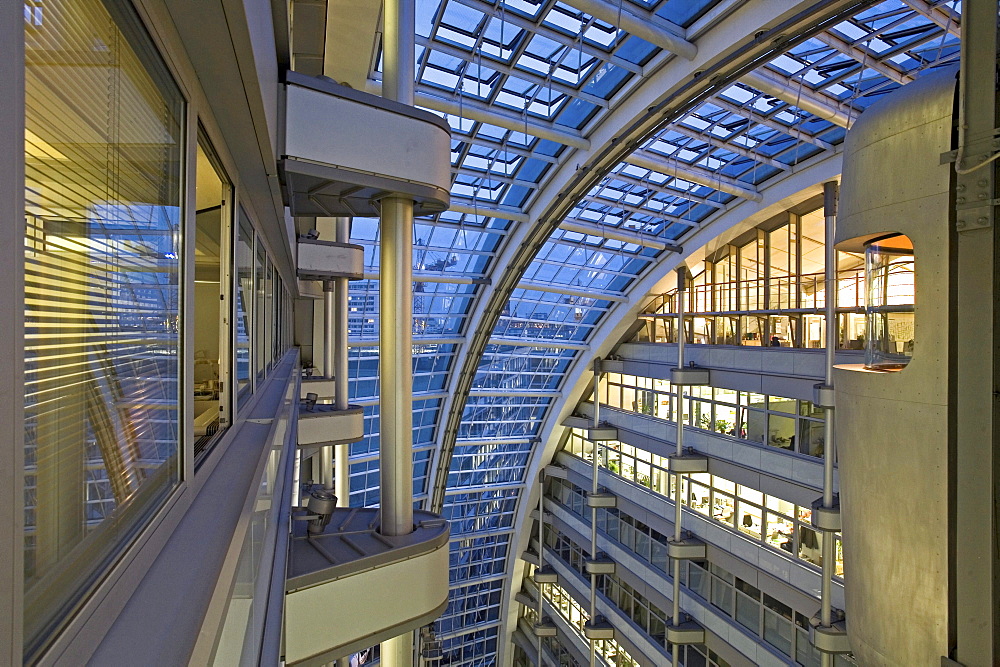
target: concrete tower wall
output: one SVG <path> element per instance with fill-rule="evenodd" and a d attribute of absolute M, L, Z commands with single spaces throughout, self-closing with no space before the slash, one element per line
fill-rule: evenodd
<path fill-rule="evenodd" d="M 836 422 L 847 589 L 846 616 L 852 649 L 861 665 L 937 665 L 948 652 L 949 416 L 949 338 L 950 212 L 951 164 L 941 164 L 939 155 L 950 150 L 956 79 L 954 69 L 929 75 L 895 92 L 866 111 L 847 136 L 837 237 L 839 249 L 859 250 L 864 239 L 891 232 L 905 233 L 913 242 L 915 262 L 915 347 L 911 362 L 899 372 L 869 372 L 857 367 L 836 369 Z"/>

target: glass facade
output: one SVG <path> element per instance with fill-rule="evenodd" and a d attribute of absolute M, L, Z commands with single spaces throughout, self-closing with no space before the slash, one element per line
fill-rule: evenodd
<path fill-rule="evenodd" d="M 675 423 L 679 421 L 687 427 L 710 431 L 720 435 L 821 458 L 824 450 L 824 412 L 808 401 L 707 386 L 688 386 L 683 389 L 680 404 L 683 415 L 675 415 L 677 402 L 676 391 L 668 380 L 611 373 L 602 375 L 600 390 L 601 407 L 642 414 Z"/>
<path fill-rule="evenodd" d="M 702 605 L 733 620 L 776 652 L 799 664 L 812 667 L 821 663 L 820 655 L 808 639 L 809 617 L 815 610 L 804 608 L 797 610 L 715 564 L 702 560 L 681 561 L 681 584 L 700 599 Z M 672 580 L 673 568 L 666 555 L 667 537 L 618 509 L 601 509 L 598 520 L 598 529 L 602 539 L 612 540 L 661 573 L 665 584 Z M 665 645 L 665 627 L 672 622 L 668 612 L 658 607 L 633 586 L 615 575 L 599 575 L 598 590 L 601 601 L 612 604 L 659 646 Z M 572 537 L 547 525 L 545 542 L 549 554 L 560 559 L 586 578 L 585 561 L 590 557 L 589 548 L 577 544 Z M 549 490 L 551 499 L 588 521 L 590 512 L 585 506 L 583 490 L 566 481 L 554 479 Z M 709 651 L 704 645 L 682 649 L 681 664 L 702 664 Z M 844 656 L 837 656 L 837 665 L 851 665 Z M 645 581 L 651 581 L 644 573 L 634 573 Z"/>
<path fill-rule="evenodd" d="M 694 512 L 748 538 L 816 566 L 822 565 L 821 551 L 823 535 L 811 527 L 812 510 L 709 473 L 695 473 L 682 478 L 681 503 Z M 598 444 L 599 466 L 624 479 L 645 487 L 666 498 L 674 500 L 676 492 L 674 475 L 669 473 L 663 459 L 646 451 L 611 441 Z M 641 534 L 641 548 L 631 542 L 636 533 L 630 528 L 620 528 L 617 510 L 604 510 L 598 514 L 599 528 L 603 517 L 607 517 L 605 531 L 613 537 L 624 536 L 628 547 L 639 552 L 647 560 L 665 570 L 665 537 L 661 535 L 659 547 L 652 544 L 648 527 Z M 574 431 L 565 450 L 585 460 L 592 461 L 593 444 L 586 440 L 579 431 Z M 843 578 L 844 570 L 842 542 L 838 532 L 836 539 L 834 575 Z M 575 488 L 576 495 L 563 502 L 582 517 L 584 506 L 583 489 Z"/>

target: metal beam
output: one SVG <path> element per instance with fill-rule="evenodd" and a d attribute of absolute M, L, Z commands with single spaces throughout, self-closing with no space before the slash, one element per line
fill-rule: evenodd
<path fill-rule="evenodd" d="M 627 162 L 636 166 L 701 185 L 713 188 L 721 192 L 733 195 L 756 202 L 764 200 L 761 193 L 751 186 L 739 182 L 731 178 L 705 171 L 694 169 L 690 166 L 677 160 L 655 157 L 644 151 L 637 151 L 627 158 Z"/>
<path fill-rule="evenodd" d="M 956 37 L 961 38 L 961 27 L 960 16 L 947 8 L 939 6 L 935 7 L 925 0 L 903 0 L 904 3 L 920 14 L 924 16 L 940 27 Z"/>
<path fill-rule="evenodd" d="M 486 216 L 518 222 L 526 223 L 530 221 L 530 216 L 522 211 L 515 211 L 496 208 L 491 204 L 473 205 L 457 203 L 453 197 L 449 210 L 460 213 Z"/>
<path fill-rule="evenodd" d="M 513 338 L 491 337 L 488 344 L 494 345 L 520 347 L 531 347 L 555 349 L 570 349 L 580 351 L 587 351 L 591 348 L 589 344 L 566 341 L 559 341 L 538 339 L 520 338 Z"/>
<path fill-rule="evenodd" d="M 492 281 L 488 278 L 478 278 L 456 275 L 452 276 L 443 274 L 426 274 L 415 272 L 412 274 L 413 282 L 430 283 L 464 284 L 475 285 L 490 285 Z M 381 280 L 381 274 L 377 272 L 365 272 L 363 278 L 367 280 Z M 415 249 L 419 251 L 420 246 L 415 246 Z"/>
<path fill-rule="evenodd" d="M 601 184 L 601 188 L 605 187 L 605 184 L 608 179 L 614 179 L 630 183 L 662 193 L 699 203 L 701 203 L 718 208 L 723 208 L 727 205 L 721 202 L 712 200 L 707 197 L 696 195 L 687 191 L 674 188 L 666 184 L 660 184 L 641 179 L 630 175 L 619 172 L 615 172 L 608 175 L 605 180 Z M 624 208 L 624 204 L 619 206 Z"/>
<path fill-rule="evenodd" d="M 517 185 L 533 189 L 539 188 L 541 184 L 531 181 L 519 179 L 513 175 L 504 175 L 473 168 L 459 167 L 452 167 L 451 171 L 453 175 L 460 175 L 472 178 L 478 178 L 499 183 L 513 185 Z"/>
<path fill-rule="evenodd" d="M 453 0 L 458 3 L 492 17 L 502 20 L 506 23 L 527 31 L 531 34 L 542 36 L 568 48 L 581 51 L 587 55 L 615 65 L 632 73 L 641 75 L 643 71 L 642 67 L 620 57 L 612 55 L 585 42 L 572 39 L 564 33 L 540 24 L 512 12 L 498 13 L 496 5 L 480 0 Z"/>
<path fill-rule="evenodd" d="M 624 211 L 635 214 L 652 216 L 670 222 L 686 222 L 680 217 L 664 213 L 665 206 L 660 211 L 653 208 L 643 208 L 642 206 L 629 204 L 596 196 L 588 196 L 580 199 L 578 204 L 592 203 L 598 206 L 608 206 L 618 208 Z M 585 210 L 596 210 L 592 208 L 581 207 Z M 717 207 L 722 206 L 716 202 L 712 203 Z M 647 203 L 656 201 L 647 198 Z M 641 233 L 637 230 L 632 230 L 636 233 Z M 586 223 L 584 219 L 580 221 Z M 624 221 L 628 222 L 629 218 Z"/>
<path fill-rule="evenodd" d="M 687 60 L 693 60 L 698 52 L 696 45 L 686 40 L 684 29 L 652 13 L 641 9 L 631 4 L 618 3 L 612 4 L 603 0 L 565 0 L 568 5 L 587 13 L 602 21 L 621 28 L 627 32 L 677 55 Z"/>
<path fill-rule="evenodd" d="M 474 100 L 451 98 L 444 98 L 418 90 L 414 95 L 415 105 L 443 113 L 493 125 L 509 130 L 526 134 L 583 150 L 590 150 L 590 141 L 580 133 L 567 129 L 560 129 L 550 123 L 543 124 L 534 119 L 500 111 L 495 108 Z M 368 80 L 366 87 L 367 91 L 374 94 L 381 94 L 381 82 Z"/>
<path fill-rule="evenodd" d="M 479 389 L 470 389 L 469 397 L 530 397 L 553 398 L 561 398 L 562 392 L 558 391 L 536 390 L 537 391 L 527 390 Z"/>
<path fill-rule="evenodd" d="M 750 149 L 722 139 L 698 132 L 692 129 L 676 124 L 671 124 L 668 129 L 688 137 L 694 142 L 702 142 L 712 147 L 727 151 L 746 158 L 751 159 L 761 164 L 765 164 L 783 170 L 789 169 L 789 165 Z M 690 143 L 684 145 L 685 150 L 695 150 Z"/>
<path fill-rule="evenodd" d="M 552 164 L 559 164 L 559 157 L 544 155 L 511 145 L 505 142 L 497 141 L 481 136 L 471 136 L 459 134 L 454 134 L 452 138 L 456 141 L 524 157 L 528 157 Z"/>
<path fill-rule="evenodd" d="M 522 280 L 517 284 L 517 288 L 527 290 L 540 291 L 550 293 L 560 294 L 573 297 L 589 299 L 594 299 L 617 302 L 623 302 L 627 301 L 627 297 L 620 293 L 611 293 L 599 290 L 595 290 L 579 288 L 548 283 L 542 283 L 526 280 Z"/>
<path fill-rule="evenodd" d="M 560 223 L 559 227 L 564 230 L 594 236 L 601 237 L 651 248 L 658 250 L 668 250 L 672 252 L 681 252 L 680 246 L 668 243 L 655 237 L 637 232 L 631 232 L 618 228 L 566 219 Z"/>
<path fill-rule="evenodd" d="M 610 104 L 607 100 L 599 96 L 584 92 L 574 87 L 548 77 L 543 76 L 522 68 L 517 68 L 485 56 L 485 67 L 491 70 L 526 81 L 545 88 L 549 88 L 569 96 L 584 100 L 605 109 L 609 108 Z M 466 69 L 467 76 L 470 72 L 469 67 L 474 66 L 477 61 L 473 60 L 475 54 L 460 48 L 452 46 L 440 41 L 427 38 L 418 35 L 416 39 L 417 44 L 465 61 L 470 65 Z"/>
<path fill-rule="evenodd" d="M 413 346 L 428 345 L 462 344 L 466 342 L 466 337 L 422 337 L 418 335 L 413 337 Z M 349 340 L 349 348 L 374 347 L 378 347 L 380 342 L 376 339 L 362 339 L 357 340 Z M 414 396 L 423 396 L 418 391 Z"/>
<path fill-rule="evenodd" d="M 829 151 L 835 150 L 833 144 L 813 136 L 806 132 L 796 132 L 795 128 L 782 125 L 765 115 L 749 108 L 732 103 L 715 95 L 707 103 L 732 113 L 747 118 L 752 122 L 760 124 L 802 141 L 812 144 Z"/>
<path fill-rule="evenodd" d="M 894 82 L 902 84 L 908 83 L 914 79 L 913 75 L 902 73 L 888 63 L 880 60 L 877 55 L 869 53 L 851 43 L 828 31 L 824 31 L 814 35 L 814 39 L 857 61 L 860 67 L 863 62 L 864 66 L 878 72 Z"/>
<path fill-rule="evenodd" d="M 803 81 L 800 86 L 769 71 L 760 68 L 744 75 L 741 79 L 744 83 L 764 93 L 837 125 L 847 128 L 859 114 L 846 106 L 817 96 Z"/>

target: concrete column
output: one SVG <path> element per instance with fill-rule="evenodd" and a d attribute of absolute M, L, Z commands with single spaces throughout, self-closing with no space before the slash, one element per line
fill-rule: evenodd
<path fill-rule="evenodd" d="M 994 130 L 997 125 L 997 1 L 963 2 L 959 108 L 959 141 L 954 188 L 956 211 L 955 288 L 957 312 L 953 325 L 957 360 L 954 367 L 955 416 L 954 457 L 953 559 L 951 570 L 955 592 L 949 603 L 954 651 L 949 657 L 969 667 L 1000 664 L 1000 534 L 997 529 L 1000 503 L 1000 455 L 997 448 L 997 389 L 1000 378 L 1000 358 L 996 355 L 998 330 L 996 253 L 998 249 L 996 206 L 997 152 Z M 921 248 L 915 246 L 917 271 L 921 271 Z"/>

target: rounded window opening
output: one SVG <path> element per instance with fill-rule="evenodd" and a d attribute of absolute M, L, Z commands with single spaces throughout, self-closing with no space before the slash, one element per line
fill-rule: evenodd
<path fill-rule="evenodd" d="M 865 366 L 870 369 L 885 370 L 897 370 L 906 366 L 912 357 L 914 348 L 914 296 L 915 292 L 913 243 L 906 235 L 896 233 L 875 238 L 865 244 L 865 283 L 866 287 L 865 308 Z"/>

